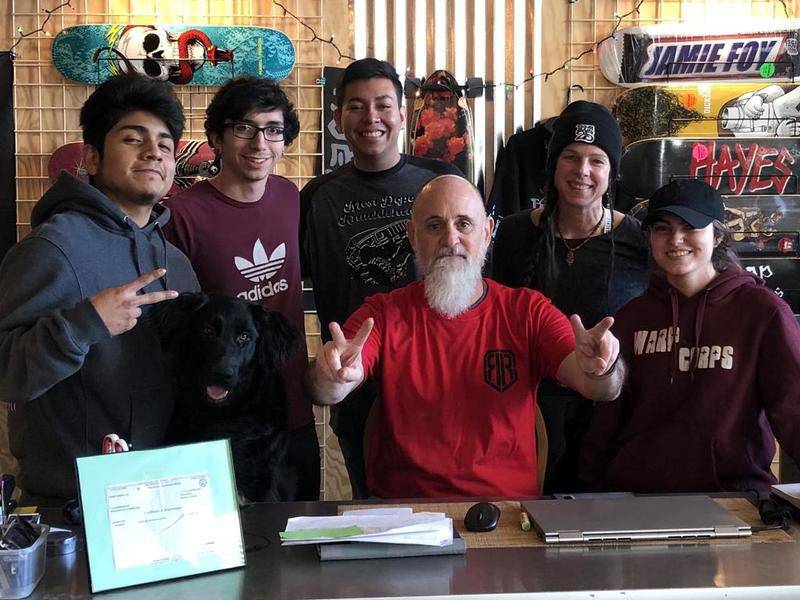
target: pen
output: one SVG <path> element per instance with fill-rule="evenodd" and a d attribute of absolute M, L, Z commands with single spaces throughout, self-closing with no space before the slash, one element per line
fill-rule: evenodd
<path fill-rule="evenodd" d="M 522 510 L 520 514 L 520 526 L 523 531 L 529 531 L 531 528 L 531 523 L 528 515 L 526 511 Z"/>

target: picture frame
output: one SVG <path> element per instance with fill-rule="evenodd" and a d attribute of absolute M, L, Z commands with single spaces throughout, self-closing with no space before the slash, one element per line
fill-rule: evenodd
<path fill-rule="evenodd" d="M 246 561 L 230 444 L 228 439 L 155 449 L 125 452 L 76 458 L 76 467 L 87 548 L 91 592 L 96 592 L 245 566 Z"/>

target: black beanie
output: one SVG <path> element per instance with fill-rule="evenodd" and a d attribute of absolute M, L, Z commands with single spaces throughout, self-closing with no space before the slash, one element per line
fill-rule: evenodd
<path fill-rule="evenodd" d="M 547 171 L 550 178 L 554 177 L 557 158 L 568 145 L 575 142 L 581 142 L 594 145 L 600 148 L 608 155 L 613 174 L 617 175 L 619 171 L 619 165 L 622 152 L 622 138 L 619 124 L 606 107 L 596 103 L 581 100 L 569 104 L 556 120 L 552 137 L 548 148 Z"/>

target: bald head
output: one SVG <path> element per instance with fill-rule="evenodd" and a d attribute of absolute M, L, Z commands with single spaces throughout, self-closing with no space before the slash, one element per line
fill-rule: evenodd
<path fill-rule="evenodd" d="M 436 177 L 427 182 L 417 195 L 412 207 L 412 220 L 420 211 L 422 206 L 433 200 L 438 200 L 446 204 L 461 200 L 468 200 L 470 204 L 474 204 L 477 211 L 486 215 L 482 197 L 478 189 L 470 182 L 461 176 L 452 174 L 444 174 Z"/>

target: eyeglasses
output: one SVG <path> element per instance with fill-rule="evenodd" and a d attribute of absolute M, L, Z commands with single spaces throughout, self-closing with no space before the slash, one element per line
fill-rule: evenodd
<path fill-rule="evenodd" d="M 253 124 L 242 122 L 233 123 L 224 125 L 232 129 L 234 136 L 243 139 L 254 139 L 258 133 L 263 133 L 265 140 L 273 142 L 279 142 L 284 140 L 284 128 L 276 125 L 268 125 L 264 127 L 257 127 Z"/>

